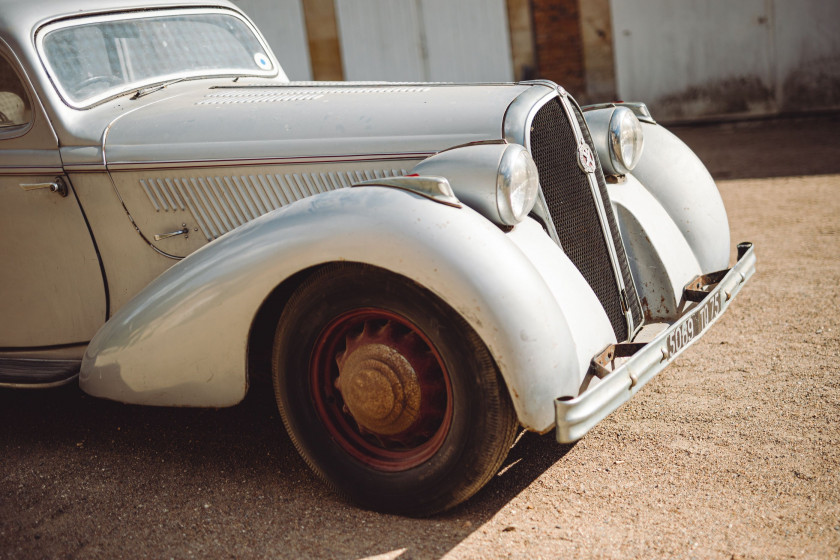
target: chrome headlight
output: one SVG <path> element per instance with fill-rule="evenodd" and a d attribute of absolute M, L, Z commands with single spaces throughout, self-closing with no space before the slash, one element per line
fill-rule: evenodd
<path fill-rule="evenodd" d="M 529 214 L 535 203 L 539 188 L 538 174 L 535 162 L 529 153 L 522 145 L 512 144 L 507 146 L 502 156 L 498 171 L 496 195 L 496 202 L 500 218 L 507 225 L 514 225 L 520 222 Z"/>
<path fill-rule="evenodd" d="M 622 174 L 632 171 L 640 159 L 643 150 L 644 142 L 641 124 L 633 112 L 626 107 L 616 107 L 610 119 L 609 128 L 610 160 L 614 169 Z"/>
<path fill-rule="evenodd" d="M 413 173 L 424 176 L 445 177 L 459 200 L 499 226 L 513 226 L 525 219 L 533 208 L 539 192 L 539 185 L 537 168 L 530 154 L 523 146 L 502 141 L 494 141 L 464 145 L 445 150 L 422 161 L 413 168 Z"/>

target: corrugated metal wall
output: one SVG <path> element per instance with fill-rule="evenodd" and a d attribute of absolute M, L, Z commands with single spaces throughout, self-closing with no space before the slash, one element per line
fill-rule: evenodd
<path fill-rule="evenodd" d="M 345 78 L 349 80 L 448 81 L 512 81 L 513 71 L 505 0 L 406 0 L 398 2 L 389 0 L 335 0 Z"/>
<path fill-rule="evenodd" d="M 345 80 L 438 81 L 511 81 L 514 77 L 505 0 L 360 0 L 335 0 L 335 7 Z M 311 80 L 312 72 L 301 0 L 234 0 L 260 27 L 291 80 Z"/>
<path fill-rule="evenodd" d="M 620 99 L 646 101 L 660 120 L 735 117 L 840 108 L 840 34 L 835 30 L 840 19 L 840 1 L 816 0 L 603 0 L 602 4 L 592 4 L 592 0 L 576 0 L 587 9 L 581 11 L 583 31 L 601 32 L 609 43 L 603 48 L 584 50 L 585 70 L 578 68 L 594 84 L 575 85 L 575 76 L 562 72 L 550 76 L 584 98 L 588 92 L 608 95 L 614 86 Z M 517 6 L 516 15 L 526 14 L 535 3 L 506 0 L 235 0 L 259 25 L 292 80 L 313 79 L 309 49 L 318 47 L 320 79 L 417 81 L 509 81 L 514 78 L 507 8 Z M 578 56 L 580 48 L 548 12 L 533 15 L 552 19 L 538 22 L 552 32 L 536 43 L 541 61 Z M 584 17 L 586 10 L 612 13 L 612 36 L 598 28 L 597 13 Z M 612 70 L 611 61 L 597 61 L 598 56 L 610 57 L 610 43 L 614 57 L 615 82 L 594 73 L 592 69 Z M 325 37 L 307 38 L 307 23 L 311 31 L 324 31 Z M 566 8 L 547 3 L 563 13 Z M 332 68 L 324 74 L 325 61 Z"/>
<path fill-rule="evenodd" d="M 820 0 L 743 0 L 736 2 L 725 0 L 611 0 L 618 95 L 621 99 L 646 101 L 656 117 L 665 120 L 723 116 L 759 115 L 840 107 L 840 34 L 836 31 L 840 16 L 840 2 Z"/>

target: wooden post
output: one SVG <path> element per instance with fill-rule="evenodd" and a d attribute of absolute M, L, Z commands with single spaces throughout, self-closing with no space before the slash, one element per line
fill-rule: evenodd
<path fill-rule="evenodd" d="M 561 85 L 577 98 L 585 91 L 585 76 L 583 60 L 583 48 L 581 34 L 581 25 L 577 0 L 531 0 L 531 7 L 533 15 L 534 34 L 536 47 L 537 77 L 551 80 Z"/>
<path fill-rule="evenodd" d="M 303 12 L 308 40 L 313 80 L 338 81 L 344 80 L 344 76 L 337 22 L 334 0 L 302 0 Z"/>
<path fill-rule="evenodd" d="M 537 78 L 537 68 L 534 37 L 533 19 L 530 0 L 506 0 L 507 7 L 508 23 L 511 47 L 511 54 L 514 77 L 517 81 Z"/>
<path fill-rule="evenodd" d="M 586 102 L 591 103 L 613 101 L 617 100 L 617 92 L 610 0 L 580 0 L 579 4 L 584 58 L 586 93 Z"/>

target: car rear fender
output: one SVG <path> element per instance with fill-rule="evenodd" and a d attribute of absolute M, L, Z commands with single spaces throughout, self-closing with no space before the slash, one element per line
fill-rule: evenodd
<path fill-rule="evenodd" d="M 468 207 L 456 208 L 436 203 L 410 192 L 377 186 L 338 190 L 299 201 L 246 224 L 189 256 L 156 279 L 113 316 L 96 335 L 86 352 L 80 377 L 81 388 L 90 394 L 129 403 L 180 406 L 231 406 L 243 399 L 247 389 L 246 370 L 249 330 L 263 301 L 282 282 L 297 273 L 328 262 L 347 261 L 366 263 L 409 277 L 435 294 L 460 314 L 486 343 L 506 382 L 521 423 L 528 429 L 547 432 L 554 424 L 553 398 L 577 395 L 591 356 L 615 340 L 599 302 L 575 268 L 535 222 L 528 219 L 507 234 Z"/>

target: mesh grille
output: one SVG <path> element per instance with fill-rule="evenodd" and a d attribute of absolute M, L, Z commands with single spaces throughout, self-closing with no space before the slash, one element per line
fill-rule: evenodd
<path fill-rule="evenodd" d="M 613 241 L 627 294 L 628 303 L 633 319 L 634 325 L 638 326 L 642 324 L 643 314 L 628 262 L 623 242 L 620 236 L 620 232 L 617 226 L 613 210 L 607 190 L 606 183 L 593 141 L 583 115 L 576 105 L 572 103 L 573 111 L 577 119 L 585 141 L 590 146 L 597 162 L 596 174 L 600 195 L 603 201 L 609 227 L 612 234 Z"/>
<path fill-rule="evenodd" d="M 607 313 L 618 341 L 628 340 L 628 329 L 621 305 L 618 287 L 614 277 L 607 245 L 603 235 L 599 216 L 586 173 L 581 170 L 577 162 L 577 144 L 572 126 L 567 119 L 559 100 L 555 98 L 543 106 L 534 117 L 530 135 L 531 150 L 538 169 L 542 189 L 563 249 L 591 287 Z"/>

